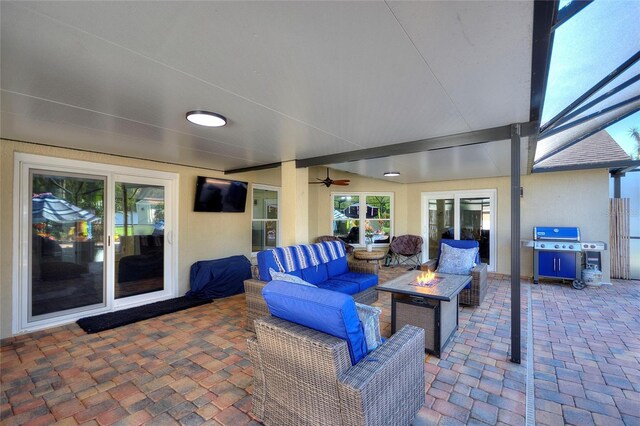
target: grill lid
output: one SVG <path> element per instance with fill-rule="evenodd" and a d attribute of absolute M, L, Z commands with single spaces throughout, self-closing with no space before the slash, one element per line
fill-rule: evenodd
<path fill-rule="evenodd" d="M 534 240 L 538 240 L 551 241 L 555 240 L 558 241 L 580 241 L 580 232 L 578 227 L 534 227 Z"/>

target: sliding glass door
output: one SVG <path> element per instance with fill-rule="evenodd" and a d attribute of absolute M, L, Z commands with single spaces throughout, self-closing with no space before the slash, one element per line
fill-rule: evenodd
<path fill-rule="evenodd" d="M 14 242 L 15 251 L 12 308 L 15 313 L 12 328 L 14 334 L 70 322 L 79 318 L 170 298 L 177 296 L 177 236 L 173 232 L 177 227 L 177 174 L 18 153 L 16 157 L 15 191 L 18 196 L 15 213 L 18 230 Z"/>
<path fill-rule="evenodd" d="M 116 300 L 150 293 L 161 292 L 165 290 L 165 238 L 164 234 L 165 218 L 165 186 L 161 181 L 143 182 L 139 179 L 131 178 L 126 181 L 118 179 L 115 183 L 115 209 L 113 234 L 114 260 L 114 278 L 115 292 L 114 296 Z"/>
<path fill-rule="evenodd" d="M 479 253 L 482 262 L 489 264 L 489 270 L 495 270 L 495 236 L 491 233 L 495 230 L 496 190 L 476 190 L 469 191 L 435 192 L 422 194 L 422 211 L 423 237 L 428 243 L 428 249 L 425 254 L 425 260 L 437 257 L 439 241 L 443 239 L 477 240 L 479 244 Z"/>
<path fill-rule="evenodd" d="M 104 218 L 105 178 L 101 177 L 67 173 L 59 173 L 40 170 L 31 170 L 30 174 L 31 198 L 29 219 L 30 239 L 30 275 L 28 297 L 29 301 L 28 312 L 30 319 L 56 316 L 63 312 L 74 312 L 106 306 L 104 263 Z"/>

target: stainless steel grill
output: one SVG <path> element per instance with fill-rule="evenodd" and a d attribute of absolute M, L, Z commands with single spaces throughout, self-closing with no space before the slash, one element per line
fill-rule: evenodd
<path fill-rule="evenodd" d="M 534 284 L 538 284 L 540 277 L 564 280 L 572 280 L 575 288 L 581 288 L 585 285 L 580 280 L 584 262 L 583 259 L 598 263 L 598 269 L 600 265 L 600 252 L 606 250 L 606 243 L 599 241 L 580 241 L 580 231 L 578 227 L 533 227 L 533 240 L 523 242 L 523 246 L 533 247 L 534 271 Z"/>

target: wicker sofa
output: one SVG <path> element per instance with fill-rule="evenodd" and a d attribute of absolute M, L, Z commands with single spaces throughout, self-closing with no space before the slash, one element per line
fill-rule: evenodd
<path fill-rule="evenodd" d="M 353 317 L 356 307 L 351 296 L 316 288 L 311 288 L 290 283 L 274 281 L 265 288 L 265 296 L 275 316 L 264 317 L 255 320 L 256 336 L 247 340 L 254 372 L 253 412 L 265 425 L 409 425 L 425 400 L 424 349 L 424 330 L 409 324 L 374 349 L 356 353 L 361 346 L 356 335 L 360 327 L 357 315 Z M 336 329 L 343 322 L 350 331 Z"/>
<path fill-rule="evenodd" d="M 269 315 L 270 313 L 262 295 L 262 291 L 264 287 L 270 279 L 269 272 L 269 268 L 272 264 L 273 255 L 270 249 L 262 252 L 258 253 L 258 269 L 259 277 L 244 281 L 245 296 L 246 304 L 246 328 L 254 332 L 254 320 L 260 317 Z M 374 286 L 354 293 L 353 286 L 347 284 L 344 288 L 334 287 L 330 288 L 333 290 L 351 294 L 355 301 L 364 304 L 370 304 L 378 300 L 378 294 Z M 349 273 L 377 275 L 377 265 L 363 262 L 353 262 L 349 261 L 347 264 Z"/>
<path fill-rule="evenodd" d="M 488 282 L 487 279 L 487 269 L 488 265 L 485 263 L 480 263 L 478 255 L 476 265 L 471 272 L 472 279 L 470 284 L 459 293 L 459 303 L 472 306 L 480 306 L 486 295 Z M 439 243 L 449 245 L 458 248 L 467 248 L 478 247 L 478 242 L 474 240 L 460 240 L 442 239 Z M 438 258 L 432 259 L 421 265 L 421 270 L 428 271 L 434 271 L 437 269 L 440 256 L 440 251 L 439 249 Z"/>

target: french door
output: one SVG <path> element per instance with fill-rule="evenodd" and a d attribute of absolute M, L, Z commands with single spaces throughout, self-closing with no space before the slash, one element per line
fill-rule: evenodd
<path fill-rule="evenodd" d="M 16 154 L 15 192 L 17 196 L 15 206 L 18 229 L 13 240 L 17 255 L 14 262 L 13 332 L 17 333 L 69 322 L 87 316 L 174 297 L 177 292 L 175 229 L 177 176 L 173 174 L 23 154 Z"/>
<path fill-rule="evenodd" d="M 423 260 L 434 258 L 438 256 L 439 240 L 446 239 L 475 240 L 479 242 L 479 253 L 482 262 L 488 264 L 488 270 L 495 271 L 496 265 L 495 247 L 496 213 L 496 190 L 472 190 L 468 191 L 434 192 L 422 194 L 422 235 L 425 242 L 426 250 L 423 250 Z"/>

